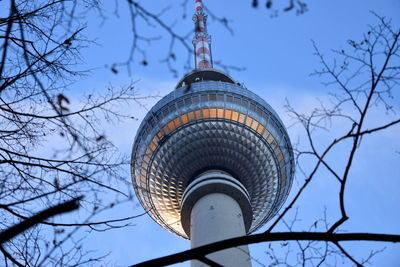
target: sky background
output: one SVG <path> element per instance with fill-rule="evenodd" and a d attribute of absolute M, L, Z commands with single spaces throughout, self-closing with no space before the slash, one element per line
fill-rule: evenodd
<path fill-rule="evenodd" d="M 400 28 L 400 0 L 375 1 L 365 0 L 307 1 L 309 9 L 307 13 L 297 16 L 293 13 L 281 13 L 276 17 L 271 17 L 271 12 L 266 10 L 262 0 L 258 9 L 251 8 L 251 1 L 217 1 L 205 0 L 205 4 L 216 16 L 228 18 L 233 35 L 210 17 L 208 23 L 208 30 L 212 37 L 212 48 L 214 60 L 222 60 L 226 64 L 246 69 L 239 71 L 230 71 L 230 75 L 267 101 L 280 115 L 287 127 L 293 124 L 284 107 L 287 100 L 300 112 L 307 112 L 319 103 L 317 98 L 329 103 L 328 93 L 334 91 L 334 87 L 326 88 L 321 83 L 321 79 L 310 75 L 319 65 L 319 61 L 313 54 L 312 39 L 326 57 L 332 59 L 331 49 L 345 49 L 348 38 L 359 40 L 368 29 L 368 25 L 376 25 L 378 21 L 371 11 L 391 19 L 396 29 Z M 95 39 L 97 44 L 84 49 L 82 69 L 92 69 L 90 75 L 74 84 L 71 91 L 78 97 L 80 93 L 93 90 L 104 90 L 111 85 L 117 87 L 135 81 L 141 96 L 154 95 L 163 96 L 172 90 L 185 71 L 183 67 L 188 52 L 178 44 L 174 51 L 178 57 L 175 66 L 179 73 L 176 78 L 161 61 L 168 53 L 169 37 L 155 27 L 139 26 L 147 36 L 161 36 L 160 40 L 150 44 L 142 43 L 142 48 L 146 49 L 148 66 L 141 65 L 142 56 L 138 53 L 130 75 L 123 66 L 117 67 L 118 75 L 110 71 L 111 64 L 127 60 L 132 40 L 129 16 L 125 6 L 121 2 L 115 14 L 115 4 L 103 6 L 106 20 L 102 21 L 94 12 L 88 18 L 88 23 L 84 33 L 91 39 Z M 376 136 L 367 137 L 357 155 L 346 194 L 346 202 L 350 219 L 341 229 L 349 231 L 388 233 L 399 233 L 400 217 L 399 172 L 400 130 L 397 126 Z M 171 234 L 152 221 L 149 216 L 143 216 L 131 222 L 136 226 L 101 233 L 87 232 L 87 242 L 92 250 L 99 254 L 111 252 L 105 265 L 123 266 L 189 249 L 189 242 Z M 300 220 L 294 230 L 305 230 L 318 219 L 322 217 L 326 207 L 328 221 L 332 223 L 340 216 L 337 199 L 339 186 L 326 172 L 321 171 L 297 203 Z M 106 136 L 114 141 L 123 153 L 130 154 L 137 128 L 146 113 L 160 98 L 156 97 L 142 101 L 143 106 L 131 105 L 121 108 L 138 119 L 115 125 L 107 125 L 104 129 Z M 400 245 L 355 242 L 344 246 L 357 255 L 367 257 L 370 249 L 387 249 L 372 260 L 373 266 L 395 266 L 400 260 Z M 193 30 L 192 16 L 193 4 L 190 0 L 185 10 L 180 5 L 181 1 L 176 2 L 161 18 L 169 23 L 174 24 L 177 31 L 186 34 Z M 142 214 L 143 210 L 136 201 L 116 208 L 107 215 L 113 218 Z M 250 246 L 252 257 L 268 265 L 269 260 L 265 253 L 266 243 Z M 298 126 L 292 126 L 287 129 L 292 142 L 303 144 L 304 134 Z M 341 124 L 336 124 L 330 133 L 323 133 L 315 138 L 322 144 L 341 131 Z M 160 11 L 171 1 L 142 1 L 149 10 Z M 377 108 L 376 113 L 371 113 L 370 124 L 392 118 Z M 343 154 L 340 146 L 329 159 L 334 164 L 340 164 Z M 302 175 L 297 175 L 289 199 L 302 183 Z M 313 165 L 311 160 L 303 162 L 305 170 Z M 392 103 L 399 109 L 399 98 L 395 98 Z M 286 231 L 285 227 L 279 226 L 275 231 Z M 185 19 L 182 15 L 184 10 L 187 14 Z M 293 212 L 286 219 L 293 218 Z"/>

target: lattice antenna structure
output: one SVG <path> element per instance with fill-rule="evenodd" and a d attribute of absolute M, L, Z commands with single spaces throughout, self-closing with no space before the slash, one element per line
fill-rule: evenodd
<path fill-rule="evenodd" d="M 207 31 L 207 15 L 204 13 L 202 0 L 195 0 L 195 13 L 193 16 L 193 20 L 195 24 L 195 36 L 193 41 L 195 56 L 195 63 L 196 69 L 209 68 L 213 68 L 211 49 L 211 38 Z"/>

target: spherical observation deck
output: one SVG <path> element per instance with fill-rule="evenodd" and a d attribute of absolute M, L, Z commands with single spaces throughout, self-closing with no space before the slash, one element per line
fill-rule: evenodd
<path fill-rule="evenodd" d="M 201 69 L 189 73 L 178 83 L 177 88 L 159 101 L 148 113 L 141 124 L 135 139 L 132 155 L 132 179 L 137 196 L 144 208 L 158 224 L 177 235 L 188 238 L 181 221 L 181 207 L 183 194 L 191 182 L 202 173 L 211 170 L 220 170 L 228 174 L 244 186 L 250 202 L 252 217 L 248 232 L 252 232 L 261 226 L 275 215 L 287 197 L 293 178 L 294 163 L 292 149 L 289 138 L 283 124 L 273 109 L 262 99 L 222 72 L 211 69 Z"/>

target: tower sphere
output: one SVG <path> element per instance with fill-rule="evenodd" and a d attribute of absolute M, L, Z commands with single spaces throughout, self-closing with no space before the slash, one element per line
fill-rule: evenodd
<path fill-rule="evenodd" d="M 133 147 L 131 168 L 133 185 L 139 200 L 144 208 L 156 222 L 166 229 L 185 238 L 189 238 L 190 233 L 182 224 L 182 203 L 185 191 L 196 183 L 196 178 L 202 175 L 202 183 L 206 178 L 207 171 L 218 170 L 222 173 L 220 179 L 224 177 L 241 190 L 248 200 L 250 211 L 243 211 L 247 233 L 255 231 L 275 215 L 287 197 L 293 180 L 294 162 L 291 144 L 283 123 L 268 103 L 223 72 L 210 68 L 199 68 L 188 74 L 180 81 L 174 90 L 163 98 L 147 113 L 138 130 Z"/>

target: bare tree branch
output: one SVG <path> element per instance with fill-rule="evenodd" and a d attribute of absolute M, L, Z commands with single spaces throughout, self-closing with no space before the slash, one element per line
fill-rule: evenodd
<path fill-rule="evenodd" d="M 239 237 L 217 242 L 199 247 L 188 250 L 178 253 L 137 264 L 131 265 L 136 267 L 143 266 L 165 266 L 199 258 L 208 254 L 225 249 L 243 245 L 263 242 L 298 240 L 328 241 L 335 243 L 343 241 L 370 241 L 391 242 L 400 243 L 400 235 L 371 234 L 367 233 L 348 233 L 342 234 L 321 232 L 323 233 L 313 232 L 283 232 L 281 233 L 265 233 Z"/>
<path fill-rule="evenodd" d="M 17 235 L 23 232 L 29 228 L 42 222 L 47 219 L 56 215 L 68 212 L 75 210 L 79 208 L 79 200 L 83 198 L 76 198 L 57 205 L 40 212 L 32 217 L 26 219 L 20 223 L 1 232 L 0 235 L 0 245 L 16 236 Z"/>

